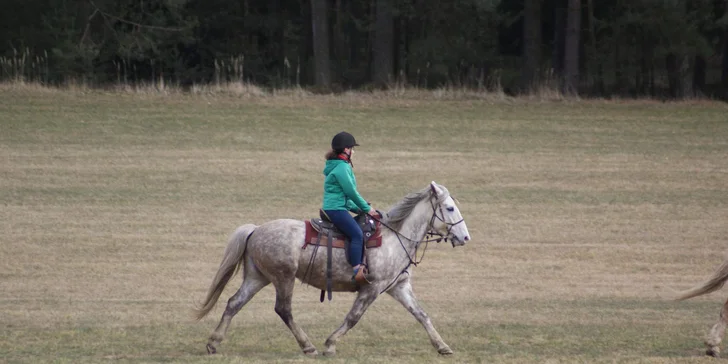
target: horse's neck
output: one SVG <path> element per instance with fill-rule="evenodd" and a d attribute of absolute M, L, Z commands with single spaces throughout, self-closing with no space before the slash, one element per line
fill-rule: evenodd
<path fill-rule="evenodd" d="M 432 207 L 428 200 L 423 200 L 418 203 L 408 217 L 405 218 L 402 224 L 400 233 L 410 239 L 406 243 L 411 247 L 416 247 L 417 244 L 424 239 L 424 237 L 428 230 L 430 221 L 432 217 Z"/>

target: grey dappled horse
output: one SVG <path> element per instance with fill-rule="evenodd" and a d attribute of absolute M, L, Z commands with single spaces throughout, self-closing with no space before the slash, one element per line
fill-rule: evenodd
<path fill-rule="evenodd" d="M 373 280 L 372 284 L 358 287 L 352 282 L 352 268 L 345 257 L 344 249 L 333 249 L 333 291 L 357 291 L 357 296 L 342 325 L 331 334 L 325 343 L 325 355 L 335 355 L 337 340 L 356 324 L 367 309 L 381 293 L 386 292 L 405 307 L 425 328 L 432 344 L 440 354 L 452 354 L 452 350 L 442 339 L 413 294 L 409 271 L 416 258 L 417 248 L 429 232 L 451 240 L 453 247 L 463 245 L 470 239 L 468 230 L 459 210 L 446 188 L 433 182 L 428 187 L 418 192 L 411 193 L 393 207 L 382 221 L 388 228 L 382 228 L 382 247 L 366 250 L 369 268 Z M 210 336 L 207 346 L 208 353 L 213 354 L 223 339 L 232 319 L 253 296 L 271 282 L 276 291 L 275 311 L 291 331 L 305 354 L 318 355 L 317 350 L 306 334 L 294 321 L 291 308 L 292 296 L 296 278 L 322 290 L 326 282 L 326 249 L 321 249 L 311 262 L 313 248 L 302 249 L 305 231 L 304 221 L 288 219 L 279 219 L 257 226 L 250 224 L 240 226 L 231 236 L 219 268 L 202 305 L 197 311 L 197 318 L 201 319 L 211 311 L 229 280 L 242 265 L 244 277 L 242 286 L 229 300 L 220 322 Z"/>

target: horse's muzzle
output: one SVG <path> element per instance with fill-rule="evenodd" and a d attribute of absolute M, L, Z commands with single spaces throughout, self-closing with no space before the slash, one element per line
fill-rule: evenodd
<path fill-rule="evenodd" d="M 452 245 L 453 248 L 457 246 L 461 246 L 465 245 L 468 240 L 469 242 L 469 237 L 465 236 L 467 237 L 462 238 L 462 239 L 455 235 L 451 235 L 450 237 L 450 241 Z"/>

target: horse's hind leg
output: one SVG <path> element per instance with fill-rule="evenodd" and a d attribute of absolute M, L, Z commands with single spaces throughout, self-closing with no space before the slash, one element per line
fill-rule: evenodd
<path fill-rule="evenodd" d="M 215 354 L 219 345 L 224 338 L 233 317 L 239 312 L 242 307 L 250 301 L 255 294 L 271 282 L 257 270 L 251 262 L 246 262 L 245 267 L 245 276 L 242 284 L 239 290 L 229 299 L 225 310 L 217 327 L 210 336 L 207 346 L 207 350 L 209 354 Z"/>
<path fill-rule="evenodd" d="M 402 304 L 422 325 L 428 333 L 431 342 L 441 355 L 448 355 L 454 353 L 444 341 L 434 327 L 429 317 L 419 304 L 413 292 L 409 279 L 397 285 L 387 292 L 389 294 L 396 300 Z"/>
<path fill-rule="evenodd" d="M 336 352 L 336 344 L 339 338 L 345 334 L 356 325 L 364 313 L 378 296 L 378 291 L 374 288 L 360 290 L 356 298 L 352 307 L 346 317 L 342 325 L 329 336 L 325 343 L 326 348 L 324 354 L 325 355 L 334 355 Z"/>
<path fill-rule="evenodd" d="M 292 275 L 289 279 L 285 278 L 278 282 L 274 283 L 276 290 L 276 296 L 275 311 L 291 331 L 296 339 L 304 354 L 313 356 L 318 355 L 318 352 L 306 334 L 295 322 L 292 315 L 292 296 L 295 283 L 295 279 Z"/>
<path fill-rule="evenodd" d="M 707 346 L 706 355 L 717 357 L 719 356 L 720 350 L 719 346 L 724 336 L 726 328 L 726 325 L 728 325 L 728 301 L 726 301 L 723 306 L 720 313 L 719 320 L 712 328 L 705 342 L 706 346 Z"/>

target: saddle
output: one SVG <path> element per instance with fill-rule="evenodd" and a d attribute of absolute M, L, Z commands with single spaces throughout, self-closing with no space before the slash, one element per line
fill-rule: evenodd
<path fill-rule="evenodd" d="M 346 250 L 347 261 L 349 258 L 349 241 L 347 236 L 337 228 L 328 218 L 322 209 L 320 212 L 320 218 L 315 218 L 305 221 L 306 228 L 305 239 L 302 249 L 306 249 L 307 245 L 323 245 L 328 243 L 322 240 L 331 232 L 332 240 L 332 248 L 342 248 Z M 381 246 L 382 241 L 381 236 L 380 223 L 367 214 L 360 214 L 355 217 L 355 220 L 363 232 L 364 248 L 375 248 Z"/>
<path fill-rule="evenodd" d="M 308 270 L 310 271 L 310 266 L 313 261 L 318 248 L 323 245 L 327 247 L 327 264 L 326 277 L 327 283 L 326 290 L 321 291 L 320 301 L 323 302 L 324 298 L 324 292 L 328 292 L 328 296 L 329 302 L 332 298 L 332 258 L 333 248 L 340 248 L 345 249 L 345 255 L 350 265 L 349 256 L 350 243 L 348 237 L 333 224 L 323 210 L 320 210 L 320 218 L 315 218 L 305 221 L 305 237 L 302 249 L 306 249 L 307 246 L 312 245 L 315 249 L 309 264 Z M 366 260 L 365 250 L 369 248 L 376 248 L 381 246 L 382 242 L 380 223 L 367 214 L 360 214 L 355 217 L 355 220 L 362 230 L 364 243 L 362 255 Z"/>

